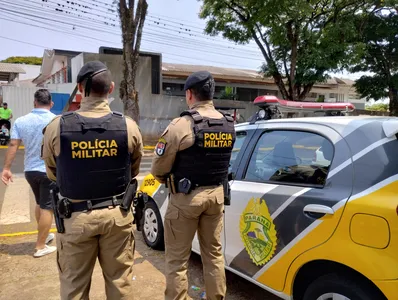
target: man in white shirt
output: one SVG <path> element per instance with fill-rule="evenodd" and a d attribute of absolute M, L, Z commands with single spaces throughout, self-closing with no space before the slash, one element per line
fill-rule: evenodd
<path fill-rule="evenodd" d="M 34 257 L 40 257 L 56 251 L 56 247 L 47 245 L 50 241 L 54 239 L 54 234 L 49 234 L 52 222 L 53 215 L 50 195 L 50 191 L 53 187 L 54 183 L 47 178 L 44 161 L 40 159 L 41 151 L 41 145 L 43 137 L 43 128 L 56 116 L 49 111 L 53 105 L 49 91 L 45 89 L 39 89 L 34 95 L 34 109 L 28 114 L 17 119 L 16 120 L 11 131 L 11 139 L 6 156 L 2 176 L 2 180 L 4 184 L 8 185 L 12 178 L 11 166 L 19 146 L 23 143 L 25 147 L 24 170 L 25 176 L 33 191 L 36 201 L 35 215 L 38 226 L 38 235 L 35 250 Z"/>

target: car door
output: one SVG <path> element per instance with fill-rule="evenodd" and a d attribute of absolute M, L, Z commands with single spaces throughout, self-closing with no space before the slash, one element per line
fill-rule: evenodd
<path fill-rule="evenodd" d="M 260 125 L 251 142 L 245 150 L 234 181 L 231 187 L 232 195 L 231 206 L 226 207 L 225 224 L 226 246 L 225 254 L 228 267 L 247 278 L 275 291 L 283 291 L 286 273 L 292 261 L 303 252 L 324 242 L 332 235 L 340 219 L 340 215 L 334 216 L 332 208 L 337 202 L 344 201 L 351 195 L 352 185 L 352 165 L 347 163 L 351 157 L 348 146 L 336 131 L 327 126 L 307 123 L 283 122 L 267 122 Z M 321 234 L 314 236 L 309 235 L 321 217 L 329 224 Z M 324 148 L 322 163 L 317 163 L 317 152 Z"/>
<path fill-rule="evenodd" d="M 232 173 L 232 178 L 236 175 L 240 162 L 241 162 L 244 151 L 250 142 L 250 141 L 255 133 L 255 129 L 259 126 L 254 124 L 252 125 L 245 125 L 243 126 L 239 125 L 235 127 L 236 135 L 236 139 L 233 148 L 231 156 L 229 168 L 229 172 Z M 196 233 L 193 240 L 192 247 L 193 251 L 200 254 L 200 247 L 197 233 Z M 225 253 L 225 217 L 224 220 L 224 227 L 221 235 L 221 239 L 224 253 Z M 233 181 L 232 179 L 229 184 L 232 185 Z M 225 206 L 226 208 L 229 206 Z"/>

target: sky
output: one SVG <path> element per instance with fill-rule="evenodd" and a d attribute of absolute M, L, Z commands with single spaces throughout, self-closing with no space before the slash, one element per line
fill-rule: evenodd
<path fill-rule="evenodd" d="M 121 38 L 117 12 L 109 12 L 117 7 L 112 4 L 113 0 L 61 0 L 0 0 L 0 60 L 12 56 L 42 56 L 44 49 L 59 49 L 90 52 L 97 52 L 100 46 L 116 47 L 121 48 Z M 220 37 L 213 37 L 203 34 L 205 20 L 200 19 L 198 15 L 200 10 L 201 2 L 196 0 L 148 0 L 148 13 L 145 24 L 141 51 L 147 51 L 161 53 L 164 62 L 258 70 L 264 60 L 259 49 L 254 42 L 248 45 L 237 45 Z M 331 74 L 339 77 L 350 78 L 354 80 L 362 74 L 345 74 Z M 55 11 L 62 8 L 63 12 Z"/>

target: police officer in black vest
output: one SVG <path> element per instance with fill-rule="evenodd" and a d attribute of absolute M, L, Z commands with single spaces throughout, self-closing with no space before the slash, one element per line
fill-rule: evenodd
<path fill-rule="evenodd" d="M 57 233 L 57 258 L 61 287 L 61 299 L 88 299 L 92 273 L 97 257 L 104 275 L 107 299 L 133 299 L 132 280 L 132 272 L 135 245 L 132 227 L 133 217 L 130 207 L 131 196 L 134 192 L 134 178 L 138 175 L 140 162 L 143 154 L 142 136 L 136 123 L 131 119 L 121 114 L 110 110 L 108 99 L 114 88 L 110 73 L 106 66 L 97 60 L 84 64 L 77 77 L 78 88 L 83 97 L 79 111 L 65 113 L 55 118 L 44 130 L 42 157 L 45 161 L 48 177 L 57 183 L 59 190 L 59 199 L 57 210 L 63 218 L 64 233 Z"/>
<path fill-rule="evenodd" d="M 227 179 L 229 163 L 235 138 L 234 121 L 231 116 L 221 114 L 215 108 L 212 101 L 215 87 L 214 79 L 209 72 L 201 71 L 190 75 L 185 83 L 186 101 L 190 109 L 182 113 L 180 117 L 173 120 L 163 133 L 156 146 L 152 167 L 152 173 L 156 179 L 168 187 L 170 194 L 168 208 L 165 216 L 164 229 L 166 252 L 166 283 L 165 300 L 187 299 L 188 284 L 187 275 L 187 262 L 190 256 L 192 241 L 197 230 L 200 243 L 207 299 L 212 300 L 225 299 L 226 289 L 224 262 L 220 238 L 223 222 L 224 200 L 224 191 L 223 184 Z"/>

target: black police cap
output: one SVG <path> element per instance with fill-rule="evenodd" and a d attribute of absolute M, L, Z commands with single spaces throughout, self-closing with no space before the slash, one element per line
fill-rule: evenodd
<path fill-rule="evenodd" d="M 87 63 L 81 68 L 81 69 L 77 77 L 77 83 L 80 83 L 87 79 L 87 81 L 85 85 L 85 96 L 89 95 L 91 87 L 91 78 L 98 74 L 104 72 L 108 70 L 106 66 L 106 65 L 99 61 L 91 61 Z"/>
<path fill-rule="evenodd" d="M 190 75 L 187 79 L 184 86 L 184 91 L 188 90 L 189 89 L 198 84 L 202 83 L 204 84 L 209 80 L 213 79 L 212 75 L 207 71 L 199 71 Z"/>

